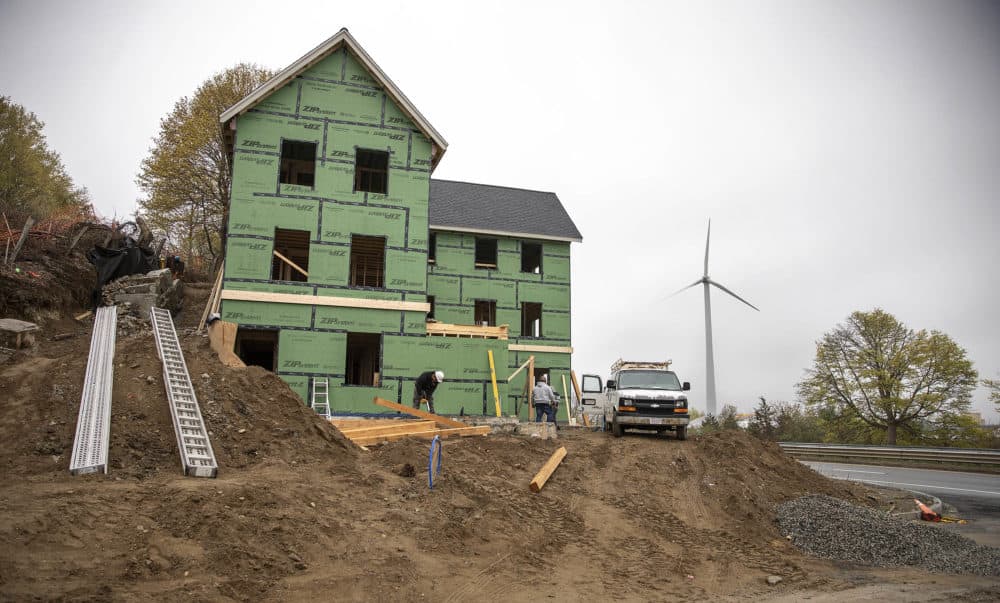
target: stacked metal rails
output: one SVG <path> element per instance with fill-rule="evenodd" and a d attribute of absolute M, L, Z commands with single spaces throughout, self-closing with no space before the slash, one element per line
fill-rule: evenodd
<path fill-rule="evenodd" d="M 96 312 L 76 431 L 70 464 L 70 473 L 76 475 L 108 471 L 108 450 L 109 446 L 114 357 L 116 338 L 117 306 L 100 307 Z"/>
<path fill-rule="evenodd" d="M 163 379 L 176 434 L 184 474 L 188 476 L 201 477 L 217 477 L 218 466 L 200 410 L 169 311 L 154 306 L 150 311 L 151 322 L 156 342 L 157 352 L 163 365 Z"/>

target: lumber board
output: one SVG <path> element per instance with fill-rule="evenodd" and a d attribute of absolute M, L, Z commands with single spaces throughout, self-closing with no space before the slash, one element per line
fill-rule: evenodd
<path fill-rule="evenodd" d="M 206 322 L 212 308 L 215 299 L 222 285 L 224 264 L 220 269 L 209 295 L 206 305 L 200 319 L 196 332 L 201 332 L 205 327 Z"/>
<path fill-rule="evenodd" d="M 359 419 L 330 419 L 330 422 L 339 429 L 345 428 L 387 425 L 393 425 L 410 422 L 412 421 L 392 418 L 378 419 L 361 418 Z"/>
<path fill-rule="evenodd" d="M 74 320 L 79 321 L 81 321 L 91 316 L 93 312 L 89 310 L 81 314 L 74 316 Z"/>
<path fill-rule="evenodd" d="M 351 438 L 395 434 L 405 434 L 424 431 L 436 428 L 434 421 L 397 421 L 398 425 L 386 425 L 366 427 L 338 428 L 344 435 Z"/>
<path fill-rule="evenodd" d="M 26 219 L 21 235 L 12 252 L 7 263 L 14 264 L 21 249 L 28 237 L 31 227 L 35 223 L 35 219 L 29 215 Z"/>
<path fill-rule="evenodd" d="M 508 350 L 511 351 L 548 353 L 560 353 L 573 354 L 573 348 L 566 346 L 554 346 L 525 344 L 508 344 Z"/>
<path fill-rule="evenodd" d="M 385 442 L 394 441 L 410 437 L 415 437 L 423 439 L 431 439 L 437 435 L 442 439 L 454 436 L 461 436 L 463 437 L 489 434 L 491 431 L 491 426 L 467 426 L 462 428 L 454 428 L 434 429 L 411 433 L 381 435 L 377 436 L 360 437 L 350 438 L 354 443 L 362 446 L 366 446 Z"/>
<path fill-rule="evenodd" d="M 215 351 L 219 359 L 225 366 L 233 368 L 245 368 L 246 364 L 234 353 L 238 325 L 235 323 L 217 320 L 208 327 L 208 331 L 211 348 Z"/>
<path fill-rule="evenodd" d="M 460 428 L 469 427 L 466 423 L 451 419 L 422 410 L 409 407 L 376 397 L 375 396 L 374 401 L 375 404 L 417 417 L 434 421 L 436 423 L 445 427 Z"/>
<path fill-rule="evenodd" d="M 546 463 L 542 467 L 532 480 L 529 486 L 530 490 L 537 493 L 542 489 L 549 478 L 567 454 L 566 447 L 561 447 L 555 451 Z"/>
<path fill-rule="evenodd" d="M 529 358 L 512 373 L 507 379 L 508 383 L 522 371 L 526 368 L 531 361 L 531 358 Z"/>
<path fill-rule="evenodd" d="M 498 390 L 493 352 L 492 350 L 488 350 L 488 358 L 490 369 L 492 388 L 494 396 L 496 417 L 501 417 L 501 408 Z"/>
<path fill-rule="evenodd" d="M 308 278 L 309 275 L 307 271 L 303 269 L 290 259 L 285 256 L 276 250 L 273 250 L 273 255 L 281 260 L 297 271 L 303 275 Z"/>
<path fill-rule="evenodd" d="M 280 293 L 247 291 L 228 289 L 224 289 L 220 297 L 223 300 L 264 302 L 324 306 L 361 308 L 423 312 L 430 312 L 430 304 L 423 302 L 419 302 L 357 298 Z"/>

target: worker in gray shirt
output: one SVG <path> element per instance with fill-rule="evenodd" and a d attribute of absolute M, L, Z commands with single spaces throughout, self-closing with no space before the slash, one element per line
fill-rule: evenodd
<path fill-rule="evenodd" d="M 558 402 L 558 398 L 556 394 L 547 382 L 548 378 L 547 375 L 542 375 L 536 382 L 532 393 L 535 410 L 535 422 L 542 422 L 543 412 L 548 422 L 556 423 L 556 409 Z"/>

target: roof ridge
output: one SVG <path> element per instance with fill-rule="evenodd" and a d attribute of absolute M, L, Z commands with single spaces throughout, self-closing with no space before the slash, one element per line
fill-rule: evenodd
<path fill-rule="evenodd" d="M 443 178 L 431 178 L 431 182 L 448 182 L 496 188 L 501 188 L 511 190 L 549 194 L 559 196 L 553 191 L 547 191 L 517 187 L 479 183 L 466 181 L 442 179 Z"/>

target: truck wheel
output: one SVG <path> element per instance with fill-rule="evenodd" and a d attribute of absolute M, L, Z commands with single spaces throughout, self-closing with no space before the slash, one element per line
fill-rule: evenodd
<path fill-rule="evenodd" d="M 624 430 L 622 424 L 613 419 L 612 426 L 612 433 L 614 437 L 619 438 L 623 436 Z"/>
<path fill-rule="evenodd" d="M 686 440 L 687 432 L 687 426 L 680 426 L 676 428 L 676 435 L 677 439 L 682 441 Z"/>

